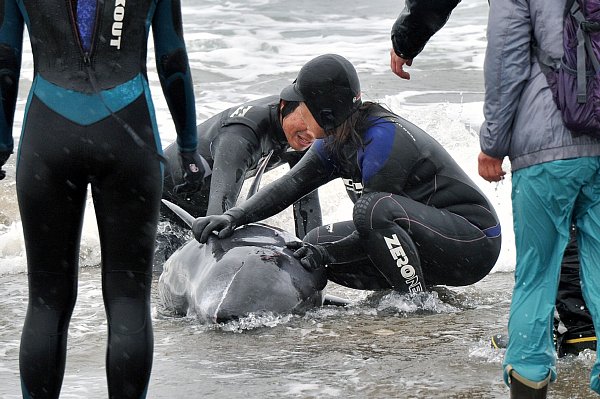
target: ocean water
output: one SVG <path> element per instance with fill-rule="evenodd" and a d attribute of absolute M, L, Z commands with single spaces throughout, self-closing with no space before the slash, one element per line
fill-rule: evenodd
<path fill-rule="evenodd" d="M 509 392 L 500 379 L 503 352 L 490 349 L 489 336 L 506 330 L 515 259 L 510 197 L 510 175 L 498 184 L 487 183 L 477 175 L 478 129 L 482 122 L 483 70 L 487 0 L 463 0 L 448 22 L 413 63 L 410 81 L 401 80 L 389 71 L 390 28 L 404 4 L 390 0 L 355 1 L 308 0 L 294 3 L 282 0 L 182 0 L 184 28 L 195 85 L 198 122 L 234 104 L 277 93 L 293 80 L 302 64 L 321 53 L 338 53 L 352 61 L 360 75 L 364 99 L 382 102 L 400 115 L 419 125 L 444 145 L 493 202 L 503 225 L 503 250 L 490 276 L 470 287 L 444 289 L 412 299 L 392 293 L 377 294 L 330 285 L 329 292 L 353 300 L 348 308 L 322 308 L 303 315 L 259 315 L 224 325 L 206 326 L 190 318 L 175 318 L 163 313 L 156 293 L 153 297 L 155 340 L 154 366 L 149 393 L 150 398 L 208 397 L 257 398 L 505 398 Z M 107 329 L 100 287 L 100 254 L 94 210 L 90 200 L 86 211 L 80 256 L 81 266 L 78 300 L 69 333 L 67 365 L 61 398 L 106 398 L 104 360 Z M 0 398 L 19 398 L 18 347 L 27 301 L 26 259 L 15 192 L 13 157 L 6 167 L 9 176 L 0 182 Z M 590 352 L 558 361 L 559 381 L 551 387 L 553 398 L 585 398 L 591 395 L 586 382 L 596 353 Z M 350 219 L 352 207 L 339 180 L 320 188 L 325 223 Z M 176 139 L 173 124 L 160 88 L 151 49 L 147 67 L 164 147 Z M 26 43 L 14 135 L 18 143 L 24 107 L 33 72 L 31 53 Z M 289 209 L 266 222 L 291 230 L 293 221 Z M 265 175 L 263 184 L 286 172 L 282 168 Z"/>

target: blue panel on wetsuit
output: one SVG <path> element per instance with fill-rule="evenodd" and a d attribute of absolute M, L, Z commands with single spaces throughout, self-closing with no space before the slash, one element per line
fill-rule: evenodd
<path fill-rule="evenodd" d="M 78 0 L 77 5 L 77 23 L 82 44 L 83 47 L 86 52 L 90 50 L 92 34 L 95 20 L 96 6 L 96 0 Z"/>
<path fill-rule="evenodd" d="M 97 94 L 87 94 L 65 89 L 55 85 L 38 75 L 35 80 L 33 87 L 33 93 L 47 106 L 55 112 L 76 123 L 83 125 L 89 125 L 101 120 L 110 115 L 110 111 L 116 112 L 124 108 L 136 99 L 143 93 L 145 80 L 143 79 L 142 75 L 138 75 L 133 79 L 112 89 L 103 91 Z M 110 105 L 110 110 L 106 107 Z"/>
<path fill-rule="evenodd" d="M 358 162 L 362 170 L 362 178 L 364 183 L 367 183 L 372 177 L 378 173 L 388 160 L 391 153 L 396 135 L 396 125 L 392 122 L 382 119 L 378 121 L 373 121 L 374 125 L 368 129 L 364 136 L 364 141 L 367 145 L 367 150 L 359 149 L 358 154 Z"/>

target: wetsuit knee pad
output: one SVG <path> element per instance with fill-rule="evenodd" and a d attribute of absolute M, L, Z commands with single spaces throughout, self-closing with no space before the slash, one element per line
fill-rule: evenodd
<path fill-rule="evenodd" d="M 364 195 L 354 204 L 353 211 L 353 221 L 357 231 L 363 236 L 368 235 L 371 229 L 393 224 L 393 219 L 385 206 L 375 208 L 376 204 L 381 204 L 380 200 L 385 197 L 389 197 L 390 193 L 384 193 L 378 192 L 376 193 L 369 193 Z"/>
<path fill-rule="evenodd" d="M 136 334 L 148 327 L 150 320 L 150 300 L 151 274 L 141 273 L 135 273 L 124 271 L 117 272 L 106 272 L 104 278 L 104 298 L 108 321 L 111 328 L 111 333 L 127 335 L 131 335 Z"/>

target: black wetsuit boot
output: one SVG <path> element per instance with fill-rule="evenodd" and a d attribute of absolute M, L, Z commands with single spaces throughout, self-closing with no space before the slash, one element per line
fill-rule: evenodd
<path fill-rule="evenodd" d="M 547 398 L 547 393 L 550 376 L 548 376 L 545 380 L 536 383 L 525 378 L 518 374 L 515 370 L 510 370 L 510 399 L 543 399 Z"/>

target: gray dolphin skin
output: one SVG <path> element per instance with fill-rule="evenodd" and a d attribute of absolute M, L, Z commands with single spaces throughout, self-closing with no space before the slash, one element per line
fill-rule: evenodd
<path fill-rule="evenodd" d="M 250 224 L 237 229 L 231 237 L 219 239 L 215 236 L 211 237 L 206 244 L 201 244 L 193 239 L 174 253 L 166 262 L 158 283 L 159 295 L 165 308 L 179 314 L 194 316 L 206 323 L 220 323 L 246 316 L 251 313 L 271 312 L 275 314 L 300 313 L 323 304 L 323 290 L 327 282 L 324 271 L 312 273 L 305 270 L 289 249 L 285 248 L 285 241 L 297 239 L 284 231 L 266 225 Z"/>
<path fill-rule="evenodd" d="M 348 301 L 328 295 L 326 299 L 323 291 L 327 283 L 326 273 L 323 269 L 310 273 L 292 256 L 293 252 L 286 247 L 285 242 L 299 240 L 295 236 L 283 230 L 260 223 L 254 223 L 237 228 L 231 237 L 220 239 L 213 235 L 204 245 L 192 239 L 175 252 L 166 262 L 158 284 L 159 296 L 165 309 L 178 314 L 196 317 L 204 323 L 220 323 L 246 316 L 252 313 L 267 313 L 280 314 L 301 313 L 324 304 L 347 305 Z M 184 210 L 171 203 L 163 201 L 187 223 L 191 224 L 193 218 Z"/>

